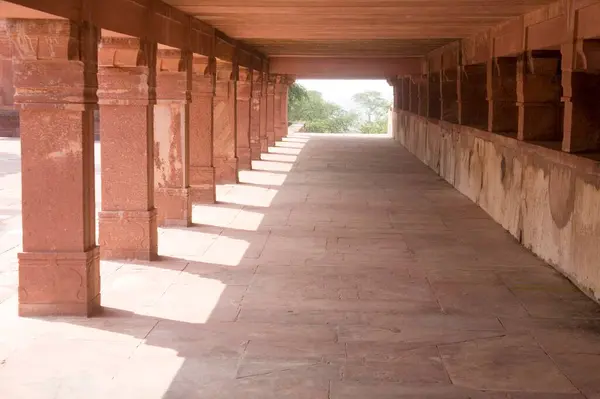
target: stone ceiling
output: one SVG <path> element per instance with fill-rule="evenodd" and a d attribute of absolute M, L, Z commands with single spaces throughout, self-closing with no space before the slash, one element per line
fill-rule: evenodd
<path fill-rule="evenodd" d="M 553 0 L 166 0 L 166 2 L 213 25 L 233 38 L 244 40 L 270 56 L 348 56 L 352 57 L 377 56 L 420 56 L 455 39 L 466 37 L 491 27 L 505 20 L 528 12 L 547 4 Z"/>

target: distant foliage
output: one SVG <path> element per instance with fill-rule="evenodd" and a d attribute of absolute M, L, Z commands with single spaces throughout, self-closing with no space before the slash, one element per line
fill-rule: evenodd
<path fill-rule="evenodd" d="M 310 91 L 298 83 L 294 83 L 289 90 L 289 101 L 288 118 L 290 122 L 301 122 L 305 124 L 304 131 L 318 133 L 336 133 L 357 132 L 373 134 L 374 133 L 387 133 L 387 115 L 391 104 L 379 92 L 371 91 L 355 94 L 352 99 L 358 106 L 360 113 L 346 110 L 337 104 L 326 101 L 319 91 Z"/>
<path fill-rule="evenodd" d="M 365 122 L 361 124 L 359 128 L 361 133 L 370 134 L 380 134 L 387 133 L 388 123 L 387 119 L 381 118 L 377 120 L 372 122 Z"/>
<path fill-rule="evenodd" d="M 300 85 L 294 84 L 290 89 L 288 120 L 296 122 L 304 122 L 305 126 L 304 130 L 308 132 L 321 133 L 341 133 L 351 131 L 358 120 L 358 114 L 346 111 L 340 106 L 336 104 L 328 102 L 322 98 L 322 94 L 316 91 L 308 91 Z M 297 86 L 297 88 L 292 87 Z"/>
<path fill-rule="evenodd" d="M 366 120 L 360 124 L 359 129 L 361 133 L 377 134 L 386 133 L 388 126 L 388 113 L 391 106 L 391 103 L 383 97 L 381 93 L 376 91 L 368 91 L 353 95 L 353 100 L 359 107 Z"/>

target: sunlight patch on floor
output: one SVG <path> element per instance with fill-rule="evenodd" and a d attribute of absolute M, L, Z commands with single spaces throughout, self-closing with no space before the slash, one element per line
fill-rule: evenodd
<path fill-rule="evenodd" d="M 280 173 L 274 173 L 270 172 L 253 170 L 254 171 L 246 171 L 240 174 L 240 182 L 243 183 L 259 185 L 266 186 L 281 186 L 285 182 L 287 175 Z"/>

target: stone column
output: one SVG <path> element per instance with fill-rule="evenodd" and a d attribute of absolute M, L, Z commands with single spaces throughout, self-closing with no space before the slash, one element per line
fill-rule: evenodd
<path fill-rule="evenodd" d="M 410 106 L 411 101 L 410 88 L 412 83 L 411 82 L 411 78 L 409 77 L 406 77 L 402 78 L 402 99 L 403 109 L 407 111 L 410 111 L 411 107 Z"/>
<path fill-rule="evenodd" d="M 430 118 L 439 120 L 441 117 L 441 75 L 439 71 L 434 71 L 430 70 L 428 76 L 428 99 L 427 116 Z"/>
<path fill-rule="evenodd" d="M 275 88 L 276 80 L 275 76 L 269 75 L 267 86 L 267 113 L 266 118 L 267 126 L 267 138 L 268 146 L 273 146 L 276 140 L 275 125 Z"/>
<path fill-rule="evenodd" d="M 441 101 L 440 105 L 441 111 L 441 120 L 453 123 L 459 123 L 458 96 L 458 87 L 459 83 L 457 67 L 449 67 L 441 72 L 441 88 L 440 92 L 441 96 Z"/>
<path fill-rule="evenodd" d="M 192 222 L 192 203 L 189 190 L 189 123 L 191 76 L 191 54 L 178 50 L 159 50 L 157 58 L 157 86 L 156 91 L 157 103 L 154 109 L 154 166 L 155 200 L 157 211 L 157 223 L 161 226 L 190 226 Z"/>
<path fill-rule="evenodd" d="M 418 114 L 421 116 L 427 117 L 428 113 L 428 79 L 426 75 L 422 75 L 418 77 Z"/>
<path fill-rule="evenodd" d="M 102 211 L 99 216 L 99 236 L 102 258 L 107 259 L 118 258 L 152 260 L 156 258 L 158 245 L 156 211 L 154 204 L 154 158 L 153 154 L 154 138 L 154 105 L 156 101 L 156 44 L 137 38 L 103 37 L 99 49 L 99 68 L 98 78 L 99 88 L 102 183 Z"/>
<path fill-rule="evenodd" d="M 499 133 L 516 133 L 518 124 L 518 114 L 516 88 L 516 82 L 517 60 L 515 57 L 502 57 L 488 61 L 487 66 L 487 88 L 488 110 L 488 131 Z"/>
<path fill-rule="evenodd" d="M 65 20 L 11 20 L 7 21 L 13 55 L 15 100 L 20 109 L 22 168 L 22 200 L 23 252 L 19 253 L 19 314 L 23 316 L 66 315 L 89 316 L 100 308 L 100 286 L 99 255 L 95 234 L 94 159 L 93 113 L 97 105 L 97 57 L 98 29 L 89 25 Z"/>
<path fill-rule="evenodd" d="M 194 54 L 192 61 L 192 79 L 190 113 L 189 121 L 190 125 L 189 130 L 190 139 L 189 143 L 190 167 L 190 196 L 193 203 L 211 204 L 216 202 L 215 179 L 215 169 L 213 165 L 213 104 L 215 88 L 215 80 L 214 59 Z"/>
<path fill-rule="evenodd" d="M 238 183 L 238 160 L 236 156 L 236 83 L 234 74 L 232 64 L 224 62 L 217 61 L 215 92 L 213 107 L 213 160 L 215 168 L 215 178 L 217 184 Z"/>
<path fill-rule="evenodd" d="M 562 150 L 571 153 L 600 150 L 600 116 L 597 105 L 600 86 L 600 40 L 576 40 L 562 46 L 562 81 L 564 109 L 564 121 Z"/>
<path fill-rule="evenodd" d="M 518 140 L 534 140 L 553 141 L 562 140 L 561 111 L 560 107 L 561 97 L 561 82 L 558 76 L 560 65 L 560 52 L 550 51 L 539 51 L 520 56 L 518 60 L 517 70 L 518 132 Z"/>
<path fill-rule="evenodd" d="M 236 153 L 237 153 L 239 169 L 246 170 L 250 170 L 252 166 L 251 161 L 250 134 L 250 121 L 251 105 L 250 100 L 252 92 L 252 73 L 247 69 L 240 67 L 237 83 L 237 105 L 236 122 L 237 126 L 236 133 Z"/>
<path fill-rule="evenodd" d="M 412 114 L 419 115 L 419 106 L 420 102 L 419 95 L 419 78 L 410 76 L 409 81 L 409 109 Z"/>
<path fill-rule="evenodd" d="M 487 64 L 476 64 L 472 65 L 465 65 L 461 66 L 458 76 L 458 123 L 464 125 L 486 130 L 488 126 L 488 106 L 486 90 L 487 90 Z"/>
<path fill-rule="evenodd" d="M 282 99 L 282 121 L 283 137 L 287 137 L 289 130 L 288 110 L 289 104 L 289 88 L 294 82 L 287 77 L 284 86 L 283 84 Z"/>
<path fill-rule="evenodd" d="M 261 139 L 260 135 L 262 122 L 261 117 L 263 113 L 261 109 L 262 97 L 262 73 L 255 70 L 252 75 L 251 105 L 250 112 L 250 138 L 251 160 L 260 160 L 261 148 Z"/>
<path fill-rule="evenodd" d="M 261 87 L 260 110 L 260 130 L 259 134 L 260 142 L 260 149 L 261 153 L 267 153 L 269 144 L 268 141 L 268 88 L 268 74 L 263 73 L 261 77 Z"/>
<path fill-rule="evenodd" d="M 280 141 L 284 135 L 282 128 L 282 96 L 284 84 L 283 81 L 283 76 L 279 75 L 276 78 L 274 88 L 274 129 L 275 141 Z"/>

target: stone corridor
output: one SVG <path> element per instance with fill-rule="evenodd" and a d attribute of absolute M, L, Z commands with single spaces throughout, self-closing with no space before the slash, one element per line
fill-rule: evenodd
<path fill-rule="evenodd" d="M 295 134 L 278 143 L 249 171 L 240 172 L 240 184 L 217 186 L 218 205 L 193 206 L 194 227 L 159 229 L 159 262 L 101 262 L 103 316 L 98 318 L 17 318 L 17 253 L 20 246 L 18 141 L 0 140 L 0 398 L 136 398 L 153 399 L 198 398 L 315 399 L 468 398 L 571 399 L 600 397 L 600 307 L 514 240 L 488 216 L 390 138 Z"/>

